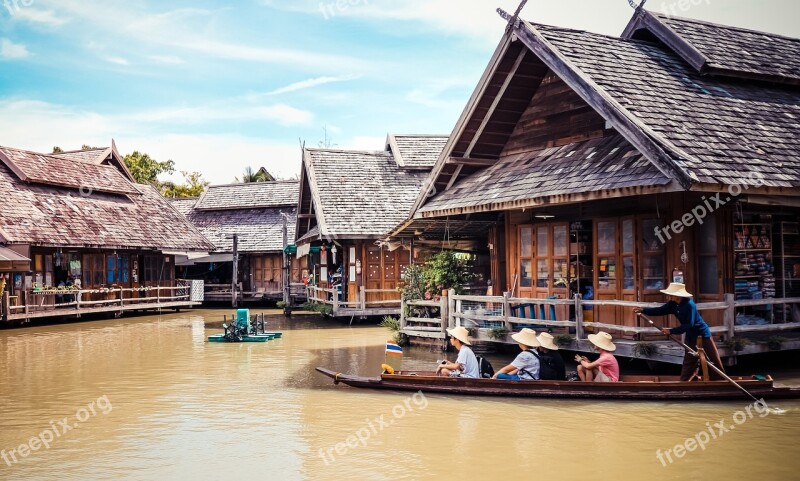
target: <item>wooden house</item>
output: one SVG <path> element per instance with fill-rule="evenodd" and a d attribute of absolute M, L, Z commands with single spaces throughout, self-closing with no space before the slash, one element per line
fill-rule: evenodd
<path fill-rule="evenodd" d="M 3 294 L 2 315 L 4 320 L 24 321 L 32 318 L 169 307 L 194 306 L 186 289 L 176 286 L 174 254 L 207 251 L 213 246 L 151 186 L 135 184 L 113 143 L 110 148 L 46 154 L 0 146 L 0 255 L 11 260 L 0 264 L 6 286 Z"/>
<path fill-rule="evenodd" d="M 484 234 L 480 228 L 471 229 L 492 247 L 492 275 L 495 286 L 516 298 L 553 299 L 555 317 L 542 308 L 533 315 L 517 309 L 496 316 L 534 317 L 557 321 L 584 319 L 625 337 L 649 332 L 631 313 L 635 303 L 664 301 L 661 291 L 672 280 L 684 280 L 714 330 L 731 337 L 738 333 L 800 328 L 800 39 L 656 14 L 639 8 L 620 38 L 520 21 L 511 23 L 437 161 L 425 190 L 436 194 L 418 196 L 412 216 L 392 233 L 396 239 L 439 231 L 443 218 L 464 227 L 494 216 L 497 222 Z M 576 295 L 589 303 L 578 314 L 571 302 Z"/>
<path fill-rule="evenodd" d="M 178 264 L 186 278 L 205 280 L 206 301 L 240 301 L 245 302 L 283 299 L 285 270 L 283 263 L 285 243 L 293 243 L 296 220 L 296 208 L 298 196 L 298 181 L 268 181 L 209 186 L 199 199 L 173 199 L 173 205 L 185 215 L 190 222 L 214 244 L 214 249 L 205 257 L 182 259 Z M 290 283 L 300 284 L 301 280 L 301 260 L 294 259 L 291 263 Z M 234 235 L 236 239 L 236 253 L 238 258 L 236 294 L 233 290 L 233 281 Z"/>
<path fill-rule="evenodd" d="M 311 286 L 311 298 L 333 304 L 334 316 L 394 314 L 399 313 L 399 284 L 406 267 L 412 262 L 412 244 L 388 244 L 382 242 L 393 227 L 410 215 L 412 206 L 448 137 L 431 135 L 389 135 L 383 151 L 359 151 L 332 149 L 304 148 L 303 153 L 296 235 L 297 257 L 309 259 L 307 281 Z"/>

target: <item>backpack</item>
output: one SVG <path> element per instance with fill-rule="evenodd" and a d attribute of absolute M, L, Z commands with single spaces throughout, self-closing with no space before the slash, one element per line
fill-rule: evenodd
<path fill-rule="evenodd" d="M 527 351 L 530 352 L 540 361 L 540 374 L 539 378 L 542 380 L 563 380 L 555 363 L 549 356 L 542 356 L 532 348 Z"/>
<path fill-rule="evenodd" d="M 478 362 L 479 368 L 479 373 L 481 378 L 491 378 L 494 376 L 495 372 L 490 362 L 485 358 L 480 356 L 476 356 Z"/>

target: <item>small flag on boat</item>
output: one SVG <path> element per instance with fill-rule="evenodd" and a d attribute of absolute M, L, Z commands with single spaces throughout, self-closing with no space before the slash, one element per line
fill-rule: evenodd
<path fill-rule="evenodd" d="M 387 341 L 386 345 L 386 349 L 385 353 L 388 355 L 395 355 L 402 356 L 403 354 L 402 349 L 396 342 L 392 341 Z"/>

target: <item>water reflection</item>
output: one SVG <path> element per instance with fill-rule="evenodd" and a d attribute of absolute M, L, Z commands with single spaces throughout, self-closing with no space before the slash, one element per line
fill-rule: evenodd
<path fill-rule="evenodd" d="M 196 311 L 188 313 L 0 331 L 0 449 L 13 450 L 58 420 L 105 394 L 114 406 L 109 415 L 93 417 L 45 449 L 39 449 L 10 467 L 0 459 L 0 479 L 29 480 L 54 479 L 240 479 L 316 480 L 321 479 L 511 479 L 544 474 L 554 479 L 572 479 L 602 476 L 623 479 L 691 479 L 712 471 L 717 479 L 795 479 L 800 451 L 796 439 L 800 431 L 800 403 L 782 402 L 787 415 L 753 419 L 704 449 L 663 468 L 656 458 L 656 449 L 668 449 L 705 428 L 705 423 L 729 418 L 746 403 L 651 403 L 500 399 L 428 395 L 424 408 L 408 400 L 413 393 L 369 392 L 336 385 L 313 370 L 319 364 L 339 371 L 375 375 L 380 371 L 386 332 L 378 328 L 352 328 L 309 317 L 271 317 L 269 329 L 284 329 L 284 338 L 263 344 L 208 344 L 205 337 L 219 332 L 224 311 Z M 428 368 L 443 354 L 423 349 L 407 350 L 401 364 L 408 369 Z M 346 443 L 368 426 L 370 436 L 350 447 Z M 509 359 L 491 358 L 497 366 Z M 381 417 L 392 424 L 379 427 Z M 798 381 L 797 371 L 786 371 Z"/>

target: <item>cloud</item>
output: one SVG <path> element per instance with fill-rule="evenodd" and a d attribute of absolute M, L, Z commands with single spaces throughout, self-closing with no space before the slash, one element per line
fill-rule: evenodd
<path fill-rule="evenodd" d="M 0 59 L 10 59 L 10 60 L 27 58 L 30 55 L 25 45 L 21 44 L 16 44 L 6 38 L 2 38 L 0 41 Z"/>
<path fill-rule="evenodd" d="M 125 66 L 129 65 L 129 61 L 126 59 L 121 57 L 111 56 L 110 56 L 105 58 L 107 62 L 119 65 Z"/>
<path fill-rule="evenodd" d="M 15 11 L 14 18 L 20 20 L 27 21 L 31 23 L 40 24 L 50 27 L 57 27 L 63 25 L 69 21 L 65 18 L 56 16 L 56 13 L 52 10 L 43 10 L 29 7 L 25 7 Z"/>
<path fill-rule="evenodd" d="M 326 84 L 353 80 L 361 77 L 357 75 L 343 75 L 341 76 L 325 76 L 308 79 L 290 84 L 267 93 L 266 95 L 277 95 L 292 92 Z"/>
<path fill-rule="evenodd" d="M 165 64 L 174 65 L 185 64 L 186 62 L 182 59 L 180 57 L 168 55 L 152 55 L 147 58 L 158 63 Z"/>
<path fill-rule="evenodd" d="M 176 163 L 176 171 L 200 171 L 207 180 L 216 183 L 229 183 L 249 165 L 255 167 L 265 166 L 274 175 L 289 178 L 299 172 L 300 152 L 298 144 L 294 142 L 283 143 L 259 137 L 255 138 L 236 134 L 178 134 L 161 127 L 154 129 L 140 118 L 134 119 L 126 115 L 105 115 L 45 102 L 16 99 L 0 100 L 0 144 L 40 152 L 50 152 L 55 145 L 67 150 L 80 148 L 83 143 L 100 146 L 108 146 L 114 137 L 122 155 L 137 150 L 145 152 L 159 160 L 173 159 Z M 276 108 L 271 112 L 272 116 L 286 115 L 285 109 Z M 172 180 L 182 181 L 179 175 Z"/>
<path fill-rule="evenodd" d="M 307 126 L 312 124 L 314 117 L 313 113 L 284 104 L 266 105 L 242 105 L 235 101 L 221 101 L 212 105 L 171 107 L 143 111 L 129 114 L 127 117 L 134 121 L 146 124 L 159 123 L 167 124 L 171 123 L 185 125 L 215 122 L 250 121 L 267 121 L 286 126 Z"/>

